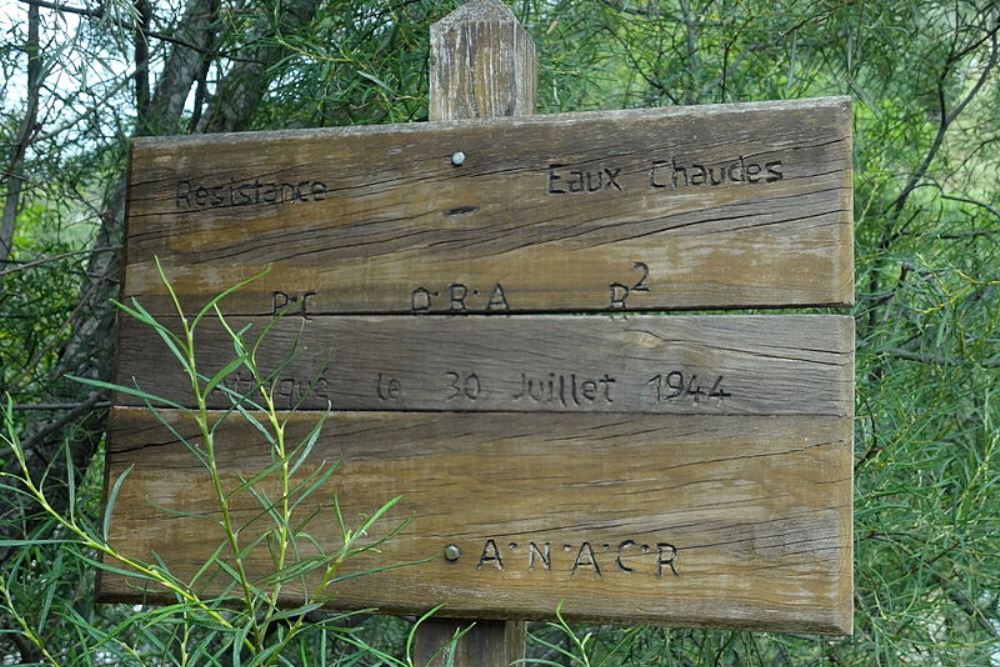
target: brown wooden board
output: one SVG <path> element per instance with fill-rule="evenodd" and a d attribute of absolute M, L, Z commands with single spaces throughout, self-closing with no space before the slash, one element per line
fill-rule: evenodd
<path fill-rule="evenodd" d="M 355 518 L 400 494 L 405 500 L 383 529 L 404 518 L 414 519 L 405 532 L 385 545 L 383 557 L 353 562 L 356 570 L 429 557 L 430 562 L 339 585 L 335 606 L 376 606 L 387 611 L 412 614 L 445 602 L 448 614 L 488 618 L 547 618 L 561 600 L 570 618 L 825 632 L 849 632 L 851 587 L 851 425 L 853 385 L 853 319 L 834 315 L 775 316 L 570 317 L 550 316 L 429 318 L 392 316 L 284 317 L 260 361 L 266 366 L 279 364 L 296 340 L 299 355 L 281 371 L 279 397 L 305 408 L 331 404 L 353 410 L 334 414 L 308 464 L 343 460 L 323 500 L 336 491 Z M 118 408 L 109 435 L 109 483 L 131 465 L 137 466 L 119 495 L 112 522 L 112 542 L 125 553 L 147 558 L 154 552 L 179 572 L 192 574 L 219 543 L 208 522 L 181 516 L 212 507 L 211 489 L 197 463 L 158 420 L 144 408 Z M 134 374 L 142 389 L 190 404 L 179 375 L 172 374 L 156 336 L 128 324 L 123 330 L 119 382 Z M 267 446 L 239 415 L 230 415 L 215 437 L 220 469 L 231 485 L 267 464 Z M 200 342 L 208 374 L 227 363 L 230 345 L 208 326 Z M 122 579 L 104 575 L 100 591 L 108 599 L 142 599 Z M 291 417 L 292 441 L 321 416 L 308 409 Z M 338 541 L 332 520 L 316 522 L 311 532 L 328 548 Z M 181 433 L 190 434 L 191 420 L 169 410 L 163 415 Z M 243 517 L 260 516 L 247 493 L 236 512 Z M 255 576 L 267 574 L 268 560 L 264 551 L 252 562 Z M 465 556 L 449 564 L 441 553 L 453 543 Z M 227 385 L 242 394 L 251 388 L 237 375 Z M 246 318 L 260 327 L 267 318 Z"/>
<path fill-rule="evenodd" d="M 569 619 L 839 633 L 851 630 L 853 320 L 834 315 L 621 317 L 625 312 L 850 304 L 853 300 L 850 112 L 847 98 L 187 138 L 139 139 L 132 145 L 124 289 L 175 331 L 178 322 L 155 265 L 158 257 L 188 311 L 236 282 L 264 273 L 221 303 L 234 326 L 258 333 L 281 311 L 258 357 L 265 372 L 277 368 L 276 395 L 293 439 L 306 433 L 330 405 L 334 411 L 300 475 L 333 460 L 343 467 L 300 511 L 304 517 L 337 494 L 351 523 L 399 494 L 404 499 L 370 537 L 374 540 L 405 518 L 413 521 L 375 555 L 350 561 L 343 575 L 418 559 L 426 562 L 338 583 L 332 606 L 417 614 L 443 602 L 446 616 L 504 619 L 551 618 L 561 601 Z M 161 559 L 190 578 L 221 543 L 208 476 L 177 437 L 194 438 L 191 417 L 168 409 L 155 416 L 128 395 L 117 394 L 108 439 L 108 484 L 135 465 L 114 506 L 110 538 L 125 554 Z M 156 335 L 123 318 L 115 380 L 191 407 L 188 384 Z M 215 430 L 220 473 L 231 490 L 271 460 L 258 431 L 234 412 Z M 231 343 L 210 316 L 199 327 L 200 371 L 211 376 L 233 356 Z M 98 589 L 106 600 L 161 600 L 163 594 L 105 572 Z M 261 511 L 244 490 L 231 500 L 247 544 L 260 529 Z M 327 549 L 340 539 L 328 510 L 308 530 Z M 251 577 L 266 577 L 271 562 L 263 546 L 250 557 Z M 233 393 L 251 392 L 246 371 L 236 371 L 222 385 Z M 198 583 L 216 591 L 228 582 L 219 573 Z M 209 396 L 209 409 L 230 406 L 224 391 Z M 442 556 L 449 544 L 462 550 L 455 563 Z M 296 589 L 288 587 L 283 602 L 296 602 Z"/>
<path fill-rule="evenodd" d="M 403 493 L 404 499 L 371 535 L 374 540 L 404 518 L 413 522 L 382 547 L 382 555 L 349 561 L 342 574 L 426 557 L 430 561 L 338 583 L 332 606 L 415 614 L 441 602 L 447 615 L 484 618 L 551 618 L 560 602 L 569 619 L 832 633 L 850 633 L 852 586 L 852 426 L 849 417 L 815 415 L 733 416 L 623 414 L 346 412 L 330 416 L 306 467 L 341 460 L 341 468 L 300 512 L 306 517 L 321 503 L 327 504 L 308 529 L 328 549 L 338 545 L 330 501 L 338 493 L 348 522 L 354 526 L 392 496 Z M 143 408 L 114 408 L 108 442 L 109 478 L 113 483 L 128 465 L 136 466 L 120 491 L 111 522 L 111 543 L 128 555 L 160 555 L 183 578 L 192 576 L 221 542 L 208 475 L 165 427 Z M 216 431 L 215 446 L 227 491 L 268 464 L 267 448 L 253 426 L 232 414 Z M 231 499 L 236 524 L 245 523 L 244 540 L 249 544 L 262 512 L 244 491 Z M 98 586 L 103 600 L 142 600 L 142 592 L 120 577 L 104 573 Z M 289 440 L 303 436 L 315 423 L 317 412 L 290 415 Z M 159 415 L 184 437 L 195 438 L 192 420 L 176 411 Z M 270 560 L 263 545 L 248 559 L 251 578 L 269 573 Z M 220 588 L 226 577 L 201 577 L 200 587 Z M 442 556 L 449 544 L 460 548 L 461 558 L 451 563 Z M 284 602 L 295 602 L 295 588 L 287 588 Z M 148 600 L 164 599 L 153 589 Z"/>
<path fill-rule="evenodd" d="M 280 319 L 261 344 L 257 362 L 265 373 L 281 368 L 274 377 L 278 406 L 283 409 L 397 410 L 592 412 L 730 415 L 849 415 L 853 398 L 853 319 L 837 315 L 737 316 L 525 316 L 505 317 L 317 316 L 309 320 L 293 314 Z M 122 321 L 117 382 L 191 406 L 191 384 L 156 333 L 132 320 Z M 232 339 L 210 318 L 200 326 L 196 342 L 203 375 L 212 376 L 234 358 Z M 229 376 L 221 386 L 240 394 L 255 393 L 250 374 L 244 369 Z M 253 325 L 244 338 L 252 342 L 268 325 L 270 317 L 232 318 L 232 329 Z M 209 398 L 210 408 L 229 408 L 231 395 L 219 388 Z M 138 399 L 120 394 L 117 404 L 143 405 Z"/>
<path fill-rule="evenodd" d="M 289 301 L 311 314 L 442 312 L 531 312 L 678 309 L 850 304 L 853 299 L 850 109 L 847 97 L 811 100 L 214 136 L 136 139 L 133 145 L 128 199 L 125 295 L 139 295 L 154 314 L 171 311 L 153 261 L 158 255 L 185 304 L 198 304 L 232 284 L 266 270 L 270 272 L 229 299 L 232 313 L 265 315 Z"/>

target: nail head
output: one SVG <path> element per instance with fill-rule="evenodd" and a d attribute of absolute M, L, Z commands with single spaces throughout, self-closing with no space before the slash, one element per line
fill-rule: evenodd
<path fill-rule="evenodd" d="M 445 559 L 451 562 L 455 562 L 460 558 L 461 554 L 460 548 L 456 544 L 451 544 L 446 547 L 444 551 L 444 555 Z"/>
<path fill-rule="evenodd" d="M 458 151 L 453 153 L 451 157 L 451 161 L 454 166 L 460 166 L 464 164 L 466 157 L 463 151 Z"/>

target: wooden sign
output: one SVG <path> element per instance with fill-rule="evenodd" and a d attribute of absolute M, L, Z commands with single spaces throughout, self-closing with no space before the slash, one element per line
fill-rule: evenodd
<path fill-rule="evenodd" d="M 346 563 L 344 575 L 411 560 L 422 563 L 338 583 L 332 606 L 417 614 L 443 602 L 449 616 L 506 619 L 551 618 L 560 602 L 568 619 L 849 634 L 852 621 L 852 513 L 853 319 L 837 315 L 634 315 L 635 311 L 850 304 L 853 298 L 850 138 L 847 100 L 838 99 L 178 139 L 141 139 L 132 147 L 125 288 L 170 327 L 178 326 L 154 265 L 157 256 L 187 307 L 199 306 L 221 289 L 264 271 L 268 272 L 222 303 L 234 326 L 260 332 L 279 314 L 258 361 L 274 378 L 292 438 L 308 432 L 330 404 L 334 408 L 300 476 L 331 460 L 343 465 L 314 503 L 339 495 L 346 519 L 356 521 L 396 495 L 404 497 L 371 537 L 410 521 L 381 551 Z M 112 542 L 125 553 L 163 558 L 181 576 L 191 577 L 220 544 L 211 531 L 212 490 L 178 436 L 198 439 L 181 410 L 152 414 L 128 395 L 118 395 L 108 438 L 108 483 L 135 466 L 118 497 L 110 528 Z M 130 320 L 121 321 L 116 381 L 192 406 L 185 380 L 155 334 Z M 219 468 L 229 490 L 271 460 L 253 425 L 232 414 L 214 432 Z M 197 343 L 203 372 L 221 370 L 233 355 L 226 332 L 206 320 Z M 157 599 L 163 593 L 108 574 L 98 584 L 105 600 Z M 207 400 L 221 418 L 232 394 L 252 391 L 250 378 L 235 370 Z M 246 493 L 234 495 L 232 510 L 252 538 L 256 501 Z M 267 576 L 271 561 L 264 546 L 246 561 L 252 578 Z M 328 549 L 340 538 L 332 526 L 317 520 L 309 531 Z M 219 591 L 226 579 L 201 576 L 199 586 Z M 298 591 L 289 586 L 283 600 L 294 605 Z M 298 509 L 305 518 L 321 507 L 307 504 Z"/>
<path fill-rule="evenodd" d="M 183 299 L 194 305 L 265 269 L 270 273 L 230 298 L 232 312 L 265 315 L 294 302 L 307 314 L 571 312 L 849 304 L 853 298 L 853 249 L 850 117 L 847 97 L 790 102 L 595 113 L 237 135 L 138 139 L 133 144 L 129 202 L 125 294 L 140 294 L 151 313 L 173 312 L 153 263 L 158 255 Z"/>
<path fill-rule="evenodd" d="M 353 316 L 321 316 L 305 321 L 297 317 L 282 319 L 266 338 L 257 362 L 266 375 L 276 371 L 276 396 L 281 409 L 323 410 L 331 404 L 341 410 L 396 410 L 506 412 L 586 412 L 721 415 L 848 414 L 853 397 L 853 319 L 837 315 L 631 317 L 625 319 L 554 316 L 428 318 Z M 117 381 L 182 404 L 190 404 L 190 379 L 160 354 L 150 354 L 152 339 L 148 329 L 134 322 L 123 322 Z M 232 356 L 232 342 L 220 326 L 209 325 L 201 338 L 199 366 L 207 377 L 216 374 Z M 209 408 L 230 408 L 229 391 L 247 395 L 255 390 L 248 372 L 236 371 L 208 399 Z M 234 318 L 230 326 L 262 331 L 269 317 Z M 122 394 L 116 404 L 142 406 L 142 400 Z"/>

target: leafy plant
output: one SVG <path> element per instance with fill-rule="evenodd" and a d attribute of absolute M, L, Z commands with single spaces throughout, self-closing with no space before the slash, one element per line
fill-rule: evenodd
<path fill-rule="evenodd" d="M 531 637 L 532 641 L 546 650 L 544 657 L 531 658 L 519 661 L 518 664 L 539 665 L 555 667 L 609 667 L 622 664 L 622 653 L 640 629 L 635 627 L 624 631 L 609 647 L 601 647 L 595 639 L 597 635 L 593 630 L 587 630 L 580 636 L 579 628 L 575 629 L 568 624 L 562 614 L 562 600 L 555 609 L 556 622 L 545 624 L 550 636 L 540 633 L 533 633 Z M 558 662 L 553 659 L 557 658 L 565 662 Z"/>
<path fill-rule="evenodd" d="M 99 522 L 76 510 L 78 487 L 72 462 L 67 463 L 68 512 L 60 512 L 50 500 L 47 479 L 33 480 L 17 431 L 12 401 L 8 398 L 3 410 L 4 430 L 0 437 L 15 461 L 14 472 L 3 472 L 3 491 L 17 494 L 39 511 L 46 536 L 3 540 L 0 547 L 23 550 L 0 587 L 11 628 L 38 658 L 51 665 L 62 664 L 66 651 L 47 646 L 40 631 L 18 612 L 11 592 L 26 567 L 31 550 L 55 544 L 58 558 L 73 558 L 102 572 L 126 578 L 140 588 L 169 595 L 173 603 L 129 616 L 109 630 L 81 618 L 74 620 L 83 640 L 92 648 L 140 665 L 152 654 L 168 655 L 172 664 L 276 665 L 305 632 L 331 633 L 363 654 L 393 665 L 410 665 L 377 650 L 343 627 L 358 611 L 319 617 L 315 614 L 333 599 L 344 562 L 374 550 L 405 527 L 405 521 L 378 538 L 371 538 L 372 528 L 401 500 L 397 496 L 376 509 L 359 526 L 349 527 L 335 496 L 328 506 L 339 532 L 339 547 L 329 551 L 308 532 L 319 511 L 302 518 L 296 514 L 306 500 L 323 491 L 338 465 L 328 464 L 304 466 L 320 436 L 329 410 L 321 413 L 304 439 L 290 443 L 285 432 L 291 413 L 277 410 L 278 372 L 265 373 L 258 364 L 258 354 L 280 314 L 258 332 L 232 326 L 218 305 L 225 297 L 257 277 L 231 287 L 210 300 L 193 317 L 186 314 L 158 261 L 161 278 L 173 300 L 181 331 L 172 331 L 135 300 L 117 307 L 155 332 L 188 377 L 193 408 L 147 392 L 138 384 L 125 386 L 87 378 L 74 379 L 96 389 L 119 392 L 142 400 L 155 417 L 208 473 L 215 502 L 219 545 L 193 577 L 181 578 L 155 553 L 149 561 L 143 555 L 122 553 L 109 538 L 116 501 L 133 468 L 126 469 L 110 486 Z M 245 419 L 269 448 L 270 464 L 233 486 L 219 468 L 215 433 L 227 419 Z M 199 325 L 214 316 L 231 339 L 234 357 L 210 378 L 199 371 L 196 336 Z M 251 553 L 266 548 L 272 571 L 265 577 L 253 579 L 246 562 Z M 234 501 L 246 493 L 260 506 L 256 516 L 241 523 L 234 518 Z M 163 409 L 179 411 L 197 426 L 197 439 L 185 436 L 164 416 Z M 222 380 L 240 369 L 252 378 L 252 390 L 241 394 L 226 386 Z M 208 409 L 208 396 L 218 389 L 228 396 L 230 407 L 222 412 Z M 154 624 L 176 627 L 166 640 L 143 630 Z M 205 581 L 221 574 L 225 583 L 206 593 Z M 406 564 L 402 563 L 344 576 L 355 577 Z M 54 587 L 40 619 L 44 620 L 54 601 Z M 269 497 L 267 489 L 279 488 L 278 498 Z M 298 598 L 298 604 L 288 607 L 288 597 Z"/>

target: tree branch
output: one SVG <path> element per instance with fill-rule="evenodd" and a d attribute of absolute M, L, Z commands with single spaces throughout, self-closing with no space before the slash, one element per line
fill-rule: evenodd
<path fill-rule="evenodd" d="M 18 166 L 23 160 L 35 133 L 42 77 L 42 62 L 39 46 L 39 35 L 40 17 L 38 7 L 30 6 L 28 12 L 28 36 L 25 48 L 27 55 L 27 99 L 25 112 L 6 172 L 14 176 L 10 180 L 4 202 L 2 221 L 0 221 L 0 261 L 6 261 L 12 253 L 15 224 L 24 181 L 18 173 Z M 9 177 L 0 178 L 0 183 Z"/>
<path fill-rule="evenodd" d="M 103 9 L 94 9 L 82 8 L 44 0 L 18 0 L 18 2 L 32 6 L 66 12 L 85 17 L 111 21 L 119 27 L 130 32 L 136 31 L 136 25 L 113 17 L 108 17 Z M 223 57 L 235 61 L 242 61 L 242 58 L 223 52 L 214 51 L 208 48 L 172 35 L 148 29 L 145 33 L 147 37 L 157 39 L 178 46 L 185 47 L 211 57 Z"/>
<path fill-rule="evenodd" d="M 985 209 L 994 216 L 1000 219 L 1000 210 L 990 204 L 970 198 L 943 194 L 940 195 L 942 199 L 955 201 L 972 204 Z"/>
<path fill-rule="evenodd" d="M 905 205 L 907 199 L 925 175 L 940 149 L 948 129 L 970 102 L 976 97 L 987 81 L 998 60 L 998 47 L 997 34 L 1000 29 L 1000 20 L 989 32 L 989 38 L 992 42 L 990 56 L 980 76 L 972 88 L 949 113 L 946 108 L 946 97 L 944 91 L 944 82 L 954 64 L 959 56 L 954 53 L 949 57 L 938 80 L 938 91 L 941 116 L 937 132 L 931 146 L 920 165 L 910 176 L 904 188 L 888 208 L 898 213 Z M 969 50 L 963 50 L 957 53 L 966 54 Z"/>
<path fill-rule="evenodd" d="M 105 401 L 103 402 L 90 403 L 86 401 L 82 402 L 62 403 L 51 402 L 47 403 L 13 404 L 14 411 L 47 411 L 74 410 L 86 407 L 88 408 L 101 409 L 110 407 L 110 403 Z"/>

